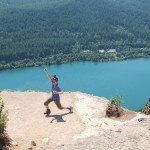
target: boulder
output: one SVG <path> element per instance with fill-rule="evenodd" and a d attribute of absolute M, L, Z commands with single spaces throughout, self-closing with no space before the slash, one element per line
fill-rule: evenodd
<path fill-rule="evenodd" d="M 18 143 L 17 142 L 13 140 L 11 143 L 12 146 L 18 146 Z"/>
<path fill-rule="evenodd" d="M 111 106 L 106 109 L 106 116 L 111 117 L 119 117 L 123 115 L 123 110 L 120 106 L 114 105 Z"/>
<path fill-rule="evenodd" d="M 48 145 L 49 143 L 49 138 L 44 138 L 42 141 L 43 146 L 44 145 Z"/>
<path fill-rule="evenodd" d="M 36 145 L 35 141 L 31 141 L 31 145 L 33 146 L 37 146 Z"/>
<path fill-rule="evenodd" d="M 33 146 L 36 146 L 35 140 L 34 142 L 33 140 L 27 143 L 27 150 L 33 150 Z"/>

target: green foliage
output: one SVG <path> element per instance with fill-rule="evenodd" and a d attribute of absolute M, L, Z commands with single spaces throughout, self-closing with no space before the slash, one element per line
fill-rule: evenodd
<path fill-rule="evenodd" d="M 145 114 L 148 115 L 150 115 L 150 101 L 149 101 L 145 104 L 144 109 L 143 107 L 140 111 Z"/>
<path fill-rule="evenodd" d="M 20 60 L 13 61 L 9 62 L 3 61 L 0 63 L 0 70 L 8 69 L 12 69 L 24 67 L 29 67 L 45 65 L 60 64 L 67 63 L 75 61 L 90 61 L 99 62 L 114 61 L 118 61 L 128 59 L 133 59 L 137 58 L 150 57 L 150 51 L 146 49 L 140 50 L 141 49 L 134 51 L 135 50 L 130 50 L 130 51 L 125 53 L 123 52 L 111 54 L 112 53 L 103 53 L 103 54 L 96 52 L 85 53 L 83 52 L 75 52 L 67 54 L 64 54 L 62 53 L 51 56 L 47 56 L 43 58 L 40 57 L 32 59 L 27 59 L 27 58 Z"/>
<path fill-rule="evenodd" d="M 122 101 L 122 97 L 118 96 L 114 96 L 116 97 L 112 97 L 109 103 L 108 102 L 108 107 L 110 107 L 114 105 L 119 106 L 121 106 Z"/>
<path fill-rule="evenodd" d="M 6 111 L 4 111 L 4 101 L 3 103 L 2 99 L 0 99 L 0 136 L 2 136 L 5 130 L 7 123 L 8 119 L 8 115 Z"/>
<path fill-rule="evenodd" d="M 121 107 L 122 99 L 123 98 L 119 96 L 115 96 L 114 98 L 113 96 L 107 105 L 106 112 L 106 116 L 111 117 L 118 117 L 122 116 L 124 111 Z"/>
<path fill-rule="evenodd" d="M 108 0 L 36 0 L 1 0 L 0 3 L 0 69 L 14 68 L 30 66 L 38 66 L 44 64 L 60 64 L 76 60 L 101 61 L 119 60 L 137 58 L 146 57 L 150 57 L 150 13 L 149 9 L 150 5 L 150 1 L 148 0 L 143 1 L 139 0 L 114 0 L 116 1 Z M 102 49 L 117 49 L 117 54 L 97 54 L 96 51 Z M 84 54 L 82 50 L 91 50 L 93 54 Z"/>

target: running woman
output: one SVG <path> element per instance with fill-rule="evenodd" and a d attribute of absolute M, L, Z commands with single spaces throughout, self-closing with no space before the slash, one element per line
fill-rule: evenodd
<path fill-rule="evenodd" d="M 58 79 L 56 75 L 52 76 L 54 77 L 52 79 L 50 75 L 47 70 L 46 68 L 45 71 L 45 72 L 48 78 L 52 83 L 52 95 L 49 99 L 44 102 L 44 104 L 46 108 L 46 112 L 44 114 L 48 115 L 52 112 L 51 111 L 48 105 L 49 105 L 49 103 L 53 101 L 56 105 L 58 108 L 62 110 L 63 109 L 68 109 L 70 113 L 73 113 L 73 107 L 63 107 L 60 102 L 60 94 L 63 94 L 63 92 L 59 86 L 58 85 Z"/>

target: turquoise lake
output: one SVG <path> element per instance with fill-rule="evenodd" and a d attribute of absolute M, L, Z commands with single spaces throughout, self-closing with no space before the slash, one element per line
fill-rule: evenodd
<path fill-rule="evenodd" d="M 136 60 L 130 60 L 118 62 L 95 63 L 93 62 L 75 62 L 67 64 L 60 65 L 44 66 L 38 67 L 24 68 L 12 70 L 6 70 L 0 72 L 0 90 L 6 89 L 19 90 L 34 90 L 47 91 L 51 91 L 51 85 L 46 77 L 44 72 L 44 68 L 47 68 L 52 75 L 57 74 L 59 78 L 59 84 L 63 91 L 79 91 L 92 94 L 98 96 L 109 98 L 119 95 L 119 96 L 123 96 L 123 104 L 126 108 L 134 110 L 138 109 L 144 105 L 147 101 L 150 96 L 150 59 L 138 59 Z"/>

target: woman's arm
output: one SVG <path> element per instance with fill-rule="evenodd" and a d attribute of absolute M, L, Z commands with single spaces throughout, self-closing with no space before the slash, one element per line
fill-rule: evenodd
<path fill-rule="evenodd" d="M 63 91 L 59 92 L 55 91 L 52 92 L 55 94 L 63 94 Z"/>
<path fill-rule="evenodd" d="M 48 69 L 44 69 L 45 72 L 49 80 L 52 81 L 52 79 L 50 75 L 47 70 Z"/>

